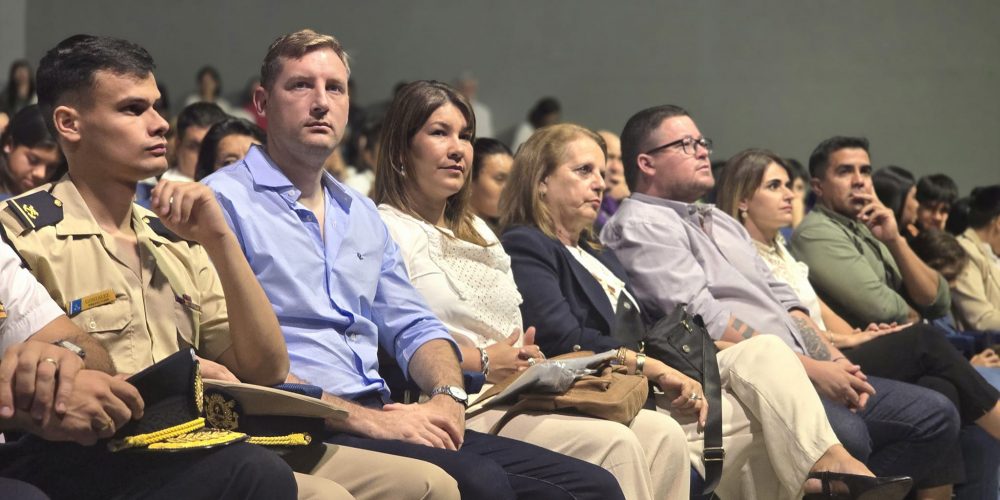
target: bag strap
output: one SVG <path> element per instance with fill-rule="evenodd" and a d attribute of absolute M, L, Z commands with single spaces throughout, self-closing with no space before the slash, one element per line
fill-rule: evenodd
<path fill-rule="evenodd" d="M 704 434 L 704 447 L 702 459 L 705 471 L 703 495 L 707 495 L 713 492 L 720 482 L 725 455 L 722 439 L 721 387 L 716 357 L 712 354 L 715 350 L 708 343 L 712 341 L 708 335 L 702 335 L 703 349 L 703 390 L 706 396 L 709 407 Z"/>

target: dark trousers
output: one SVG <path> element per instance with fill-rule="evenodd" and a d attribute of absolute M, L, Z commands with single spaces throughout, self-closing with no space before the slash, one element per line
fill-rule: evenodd
<path fill-rule="evenodd" d="M 462 499 L 586 499 L 601 500 L 625 499 L 614 477 L 603 468 L 526 443 L 502 437 L 489 435 L 467 430 L 462 448 L 458 452 L 392 440 L 377 440 L 340 433 L 333 436 L 327 442 L 427 461 L 440 467 L 457 480 Z"/>
<path fill-rule="evenodd" d="M 286 463 L 274 453 L 257 446 L 241 443 L 210 450 L 175 452 L 129 452 L 109 453 L 102 444 L 86 447 L 70 443 L 49 443 L 30 436 L 17 442 L 0 446 L 0 476 L 30 483 L 53 499 L 140 499 L 175 500 L 179 499 L 232 500 L 294 500 L 298 494 L 292 471 Z M 8 497 L 1 491 L 0 497 Z"/>
<path fill-rule="evenodd" d="M 861 366 L 865 373 L 889 379 L 918 384 L 941 392 L 953 400 L 964 424 L 970 424 L 991 410 L 997 403 L 1000 393 L 983 378 L 947 339 L 942 331 L 930 325 L 918 324 L 899 332 L 874 339 L 844 353 L 852 362 Z"/>
<path fill-rule="evenodd" d="M 953 404 L 945 397 L 934 391 L 914 385 L 869 375 L 869 381 L 876 391 L 864 408 L 856 413 L 849 411 L 844 405 L 821 398 L 835 434 L 849 452 L 879 476 L 905 475 L 912 477 L 917 488 L 936 486 L 961 482 L 963 473 L 958 447 L 959 417 Z"/>

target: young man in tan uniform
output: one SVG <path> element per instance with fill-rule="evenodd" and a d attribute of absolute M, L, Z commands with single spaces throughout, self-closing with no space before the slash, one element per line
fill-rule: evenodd
<path fill-rule="evenodd" d="M 288 370 L 287 351 L 270 303 L 254 277 L 210 190 L 199 184 L 161 181 L 153 192 L 154 207 L 162 199 L 158 215 L 133 204 L 136 182 L 166 170 L 165 135 L 168 125 L 152 107 L 158 99 L 151 56 L 137 44 L 112 38 L 78 35 L 63 41 L 43 58 L 38 69 L 39 100 L 68 160 L 70 175 L 6 203 L 0 216 L 6 235 L 29 268 L 77 325 L 104 344 L 120 373 L 136 372 L 189 345 L 202 357 L 203 376 L 268 385 L 283 382 Z M 458 498 L 456 482 L 437 467 L 423 462 L 340 446 L 327 446 L 321 456 L 305 461 L 289 457 L 296 469 L 312 475 L 296 474 L 300 498 Z"/>

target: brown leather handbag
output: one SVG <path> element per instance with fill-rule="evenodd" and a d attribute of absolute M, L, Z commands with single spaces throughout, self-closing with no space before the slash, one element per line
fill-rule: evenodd
<path fill-rule="evenodd" d="M 647 400 L 649 387 L 645 376 L 628 374 L 626 367 L 610 364 L 614 357 L 614 350 L 599 356 L 589 351 L 581 351 L 558 356 L 513 375 L 504 381 L 495 385 L 478 398 L 476 403 L 489 399 L 482 407 L 491 408 L 510 403 L 515 396 L 516 401 L 490 430 L 490 434 L 497 434 L 512 418 L 526 411 L 561 412 L 569 411 L 626 424 L 631 422 Z M 553 378 L 545 372 L 549 368 L 555 368 L 551 364 L 573 359 L 582 360 L 587 357 L 601 358 L 586 366 L 595 372 L 553 384 L 540 378 Z M 568 384 L 568 388 L 559 392 L 551 392 L 553 388 Z M 520 386 L 514 395 L 508 389 L 516 383 Z"/>

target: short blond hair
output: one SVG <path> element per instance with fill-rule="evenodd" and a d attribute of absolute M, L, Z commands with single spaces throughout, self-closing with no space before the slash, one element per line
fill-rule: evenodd
<path fill-rule="evenodd" d="M 563 161 L 567 145 L 573 141 L 581 138 L 593 140 L 601 148 L 606 161 L 607 155 L 607 147 L 602 137 L 589 129 L 575 124 L 563 123 L 540 128 L 520 147 L 514 157 L 514 161 L 508 181 L 501 193 L 500 204 L 500 224 L 503 229 L 520 225 L 535 226 L 552 239 L 557 239 L 555 223 L 539 191 L 539 187 L 543 180 L 552 174 Z M 595 243 L 592 230 L 587 228 L 582 236 L 587 242 Z"/>
<path fill-rule="evenodd" d="M 341 60 L 350 76 L 349 57 L 340 42 L 332 35 L 321 34 L 309 29 L 304 29 L 280 36 L 272 42 L 261 66 L 260 75 L 260 83 L 263 88 L 270 89 L 283 68 L 281 58 L 299 59 L 311 52 L 322 49 L 329 49 L 335 52 Z"/>

